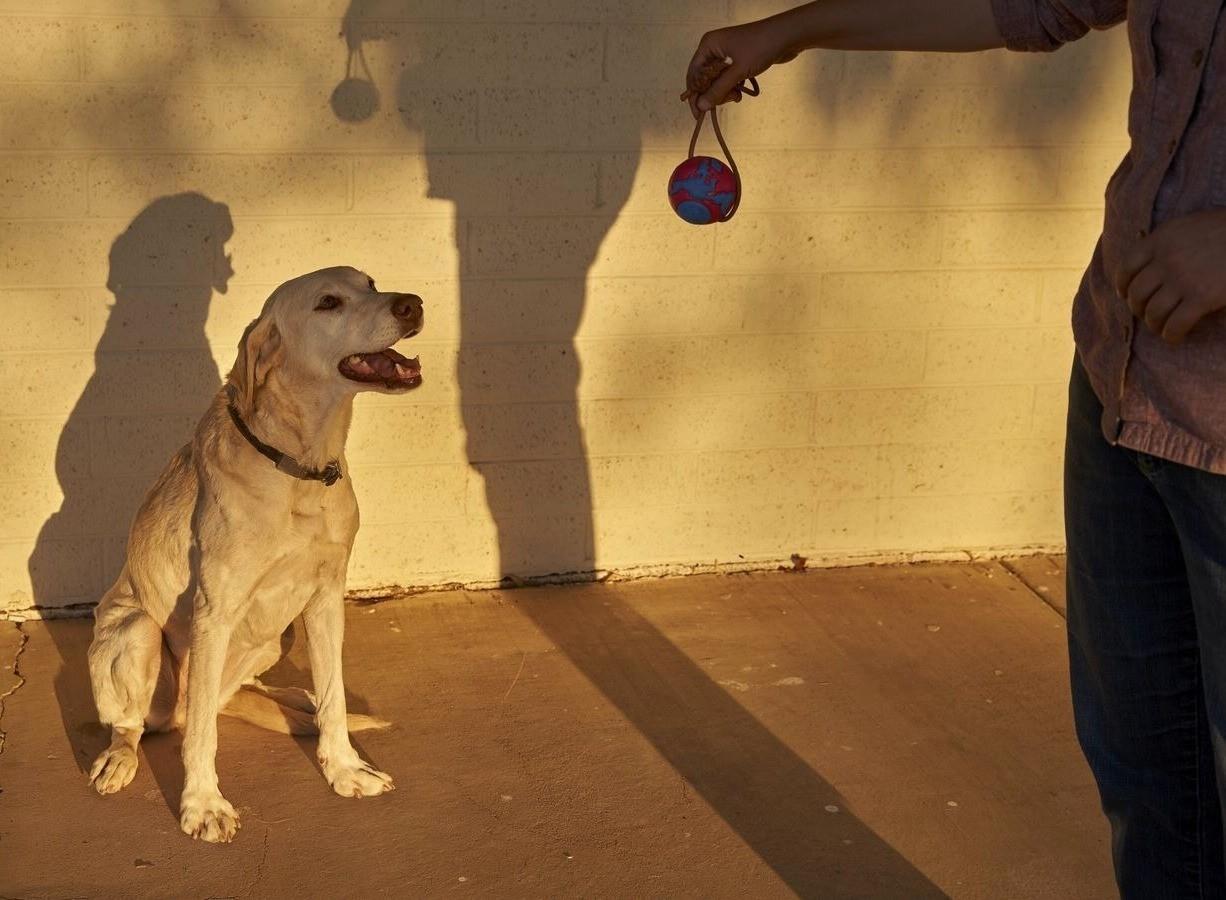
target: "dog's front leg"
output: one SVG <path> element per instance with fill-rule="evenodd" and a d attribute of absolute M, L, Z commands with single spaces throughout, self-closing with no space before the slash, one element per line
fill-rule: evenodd
<path fill-rule="evenodd" d="M 231 626 L 202 595 L 197 597 L 192 627 L 190 661 L 186 690 L 187 705 L 183 753 L 185 780 L 181 801 L 181 828 L 188 835 L 210 842 L 230 842 L 239 827 L 238 815 L 219 790 L 215 761 L 217 746 L 217 720 L 219 712 L 222 675 L 231 636 Z"/>
<path fill-rule="evenodd" d="M 394 789 L 392 778 L 363 761 L 352 746 L 349 738 L 346 703 L 342 671 L 342 651 L 344 624 L 343 595 L 340 588 L 313 599 L 302 614 L 307 636 L 310 662 L 317 701 L 316 719 L 320 732 L 317 753 L 317 759 L 326 778 L 335 791 L 342 796 L 362 797 L 375 796 Z"/>

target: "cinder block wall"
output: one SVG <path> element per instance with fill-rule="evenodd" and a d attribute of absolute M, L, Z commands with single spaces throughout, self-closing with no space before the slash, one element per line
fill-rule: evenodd
<path fill-rule="evenodd" d="M 417 344 L 429 380 L 412 397 L 359 399 L 349 453 L 364 519 L 352 565 L 352 587 L 473 582 L 574 571 L 771 563 L 795 552 L 823 561 L 1058 544 L 1060 436 L 1070 349 L 1068 303 L 1099 228 L 1103 184 L 1123 150 L 1128 61 L 1122 34 L 1097 35 L 1052 57 L 813 54 L 762 79 L 763 95 L 727 112 L 725 129 L 745 176 L 744 207 L 733 223 L 698 230 L 667 210 L 663 182 L 684 154 L 692 121 L 677 98 L 689 52 L 704 29 L 780 9 L 780 3 L 695 0 L 0 0 L 0 309 L 0 609 L 92 603 L 118 572 L 130 515 L 166 458 L 180 445 L 232 362 L 239 333 L 277 282 L 313 268 L 346 262 L 427 299 L 428 328 Z M 372 82 L 336 91 L 347 71 Z"/>

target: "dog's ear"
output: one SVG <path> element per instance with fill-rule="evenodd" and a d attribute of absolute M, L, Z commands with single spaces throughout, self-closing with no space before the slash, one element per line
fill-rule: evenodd
<path fill-rule="evenodd" d="M 256 390 L 264 383 L 270 370 L 281 358 L 282 345 L 281 336 L 272 316 L 266 313 L 248 325 L 239 344 L 237 359 L 228 380 L 238 391 L 243 409 L 251 411 Z"/>

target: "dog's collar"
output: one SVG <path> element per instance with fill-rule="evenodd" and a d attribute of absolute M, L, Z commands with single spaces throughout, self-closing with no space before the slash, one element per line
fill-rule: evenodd
<path fill-rule="evenodd" d="M 321 470 L 306 468 L 291 456 L 264 443 L 255 436 L 243 420 L 232 400 L 228 405 L 228 410 L 235 425 L 244 438 L 259 452 L 273 462 L 277 470 L 301 480 L 320 481 L 326 486 L 331 486 L 343 477 L 338 460 L 332 460 Z"/>

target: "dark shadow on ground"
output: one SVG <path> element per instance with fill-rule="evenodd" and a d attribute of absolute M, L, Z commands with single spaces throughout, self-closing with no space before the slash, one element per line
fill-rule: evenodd
<path fill-rule="evenodd" d="M 845 799 L 826 781 L 611 588 L 573 588 L 561 593 L 538 591 L 508 595 L 537 626 L 759 856 L 801 898 L 933 898 L 947 896 L 877 834 L 849 813 Z"/>

